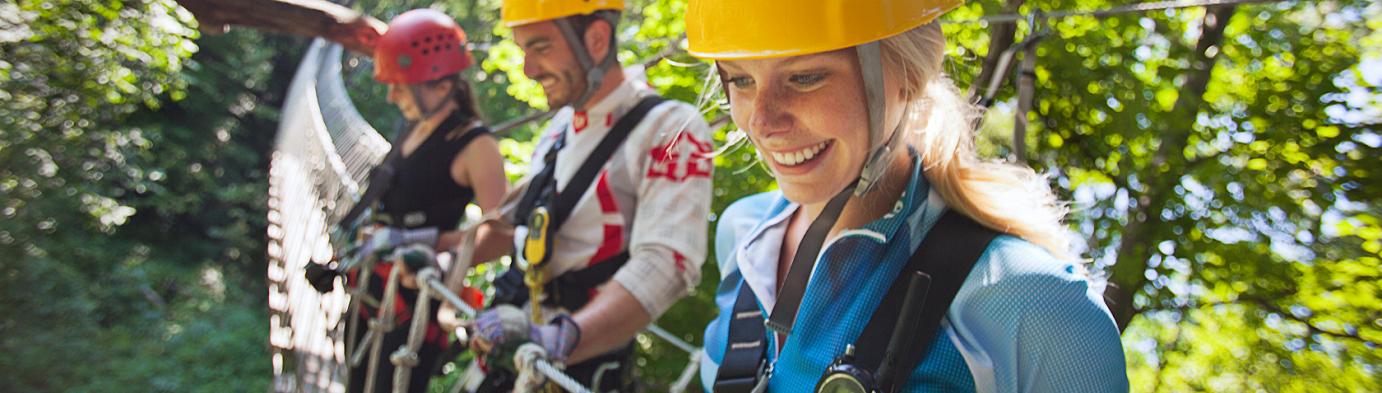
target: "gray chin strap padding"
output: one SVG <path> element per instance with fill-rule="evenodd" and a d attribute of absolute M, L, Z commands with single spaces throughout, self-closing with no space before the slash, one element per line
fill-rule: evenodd
<path fill-rule="evenodd" d="M 855 195 L 863 195 L 872 190 L 886 170 L 893 150 L 900 139 L 897 130 L 884 137 L 884 119 L 886 104 L 881 48 L 878 41 L 856 46 L 865 92 L 869 123 L 869 144 L 871 151 L 861 171 L 859 184 L 855 191 Z"/>
<path fill-rule="evenodd" d="M 566 39 L 570 48 L 577 59 L 582 70 L 585 74 L 586 86 L 579 96 L 568 105 L 578 109 L 587 102 L 602 83 L 606 71 L 617 64 L 617 50 L 613 47 L 609 48 L 606 55 L 597 66 L 595 63 L 581 37 L 570 24 L 567 17 L 553 20 Z M 606 20 L 613 28 L 615 21 Z"/>

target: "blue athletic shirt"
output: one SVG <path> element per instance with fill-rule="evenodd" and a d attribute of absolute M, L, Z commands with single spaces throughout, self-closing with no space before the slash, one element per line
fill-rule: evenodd
<path fill-rule="evenodd" d="M 942 320 L 941 332 L 906 382 L 903 392 L 1127 392 L 1128 384 L 1120 335 L 1098 289 L 1091 286 L 1080 266 L 1057 259 L 1040 247 L 1014 236 L 1000 235 L 984 251 Z M 858 229 L 848 230 L 827 242 L 812 273 L 789 340 L 783 349 L 769 331 L 767 360 L 775 363 L 768 387 L 771 392 L 809 392 L 836 357 L 858 338 L 889 286 L 945 209 L 943 199 L 932 191 L 917 162 L 903 195 L 889 214 Z M 728 326 L 740 285 L 750 285 L 766 317 L 775 304 L 776 266 L 788 219 L 799 206 L 785 199 L 778 190 L 742 198 L 725 210 L 717 227 L 715 249 L 722 278 L 715 297 L 720 314 L 706 327 L 701 372 L 703 387 L 710 391 L 727 346 Z"/>

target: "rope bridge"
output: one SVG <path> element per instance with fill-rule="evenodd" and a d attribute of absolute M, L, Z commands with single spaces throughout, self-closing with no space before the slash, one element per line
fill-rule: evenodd
<path fill-rule="evenodd" d="M 387 154 L 390 144 L 361 117 L 348 97 L 341 75 L 342 47 L 319 39 L 310 45 L 289 87 L 270 167 L 268 230 L 270 335 L 274 378 L 273 389 L 277 392 L 344 392 L 347 372 L 347 344 L 345 335 L 350 297 L 344 285 L 336 285 L 331 293 L 319 294 L 303 276 L 307 263 L 325 263 L 334 255 L 328 234 L 362 192 L 370 170 Z M 699 364 L 699 350 L 654 325 L 648 331 L 687 352 L 691 360 L 672 389 L 679 392 L 687 389 Z M 523 359 L 527 369 L 576 392 L 589 392 L 540 356 L 530 355 Z M 424 295 L 419 298 L 423 308 L 432 296 L 468 312 L 468 307 L 446 289 L 433 271 L 423 275 Z M 396 355 L 404 364 L 416 346 L 410 337 L 410 346 Z M 421 318 L 415 318 L 412 335 L 420 337 Z M 546 117 L 539 114 L 518 121 L 535 121 Z M 409 367 L 399 367 L 405 381 Z M 366 351 L 352 348 L 357 358 Z"/>
<path fill-rule="evenodd" d="M 358 114 L 346 93 L 341 76 L 342 47 L 319 39 L 312 43 L 303 59 L 289 88 L 271 163 L 268 231 L 270 331 L 275 391 L 312 392 L 343 392 L 345 379 L 344 324 L 349 299 L 342 285 L 324 296 L 312 288 L 302 274 L 307 263 L 328 261 L 332 254 L 327 235 L 333 223 L 350 208 L 370 170 L 388 151 L 390 144 Z"/>

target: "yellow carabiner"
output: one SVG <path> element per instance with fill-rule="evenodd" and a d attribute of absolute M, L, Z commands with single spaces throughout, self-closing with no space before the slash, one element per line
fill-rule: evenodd
<path fill-rule="evenodd" d="M 550 223 L 550 215 L 548 210 L 544 207 L 535 207 L 530 215 L 528 221 L 528 234 L 525 241 L 524 248 L 524 257 L 528 263 L 530 270 L 534 267 L 539 267 L 545 264 L 548 252 L 547 248 L 548 244 L 548 230 Z"/>

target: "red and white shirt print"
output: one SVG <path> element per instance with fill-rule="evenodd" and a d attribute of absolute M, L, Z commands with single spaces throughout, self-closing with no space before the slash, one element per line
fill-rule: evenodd
<path fill-rule="evenodd" d="M 547 277 L 591 266 L 628 249 L 631 259 L 612 278 L 631 292 L 654 319 L 692 289 L 700 279 L 700 267 L 706 258 L 708 218 L 712 195 L 713 147 L 708 126 L 693 106 L 668 99 L 651 110 L 612 156 L 592 186 L 585 190 L 564 226 L 556 235 Z M 655 93 L 643 83 L 627 81 L 587 111 L 578 112 L 567 106 L 555 115 L 540 140 L 528 171 L 530 176 L 543 170 L 543 157 L 551 147 L 558 132 L 566 133 L 566 145 L 558 154 L 555 175 L 558 190 L 563 190 L 585 160 L 618 120 L 644 97 Z M 515 232 L 515 246 L 520 250 L 528 230 L 520 225 Z M 521 195 L 527 190 L 511 190 Z"/>

